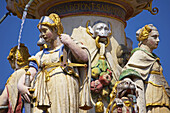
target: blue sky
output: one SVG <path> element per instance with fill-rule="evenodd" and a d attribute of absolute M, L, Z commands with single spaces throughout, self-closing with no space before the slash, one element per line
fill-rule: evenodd
<path fill-rule="evenodd" d="M 162 0 L 164 1 L 158 0 L 154 0 L 153 3 L 153 7 L 158 7 L 159 11 L 158 15 L 153 15 L 149 12 L 145 10 L 141 13 L 135 17 L 131 18 L 128 22 L 127 20 L 127 25 L 125 29 L 126 35 L 133 40 L 133 48 L 137 47 L 138 43 L 135 36 L 137 30 L 142 27 L 146 24 L 152 24 L 158 28 L 160 35 L 160 42 L 158 48 L 153 52 L 155 53 L 160 57 L 162 66 L 163 66 L 163 73 L 165 77 L 169 84 L 170 84 L 170 59 L 169 61 L 170 55 L 170 12 L 169 14 L 170 8 L 170 0 Z M 0 51 L 0 74 L 1 72 L 0 79 L 0 89 L 3 89 L 7 79 L 11 75 L 13 71 L 10 66 L 7 59 L 10 49 L 18 44 L 18 40 L 21 21 L 20 19 L 15 16 L 12 15 L 8 17 L 0 24 L 0 34 L 1 38 Z M 23 30 L 21 42 L 25 44 L 28 48 L 31 55 L 33 55 L 37 52 L 39 51 L 39 47 L 36 44 L 38 40 L 39 32 L 36 26 L 37 26 L 39 20 L 27 19 L 26 19 Z M 6 8 L 6 4 L 5 0 L 2 0 L 0 4 L 0 18 L 7 12 Z"/>

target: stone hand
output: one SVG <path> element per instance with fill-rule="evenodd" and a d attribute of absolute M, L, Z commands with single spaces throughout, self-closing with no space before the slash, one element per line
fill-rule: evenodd
<path fill-rule="evenodd" d="M 23 84 L 18 84 L 18 89 L 20 93 L 23 100 L 29 103 L 30 103 L 30 97 L 28 96 L 32 96 L 31 95 L 28 89 L 31 87 L 28 87 Z"/>
<path fill-rule="evenodd" d="M 69 35 L 65 34 L 61 34 L 60 37 L 59 37 L 61 42 L 65 45 L 69 45 L 72 41 L 71 37 Z"/>

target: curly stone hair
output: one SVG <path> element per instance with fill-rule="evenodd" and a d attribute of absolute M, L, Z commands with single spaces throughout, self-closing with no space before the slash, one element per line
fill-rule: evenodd
<path fill-rule="evenodd" d="M 28 59 L 30 56 L 28 49 L 23 43 L 20 44 L 20 48 L 18 51 L 18 46 L 16 46 L 12 48 L 11 49 L 9 54 L 7 58 L 8 60 L 16 62 L 15 61 L 16 59 L 17 63 L 16 61 L 17 65 L 22 66 L 23 66 L 28 64 Z"/>
<path fill-rule="evenodd" d="M 149 34 L 152 30 L 156 30 L 158 29 L 154 26 L 152 25 L 154 24 L 150 24 L 146 25 L 142 28 L 137 31 L 136 33 L 136 37 L 138 41 L 142 41 L 148 38 Z"/>

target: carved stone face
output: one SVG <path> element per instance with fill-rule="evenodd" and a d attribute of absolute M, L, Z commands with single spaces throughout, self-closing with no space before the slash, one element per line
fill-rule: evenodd
<path fill-rule="evenodd" d="M 159 40 L 160 42 L 159 38 L 159 34 L 157 30 L 152 30 L 149 34 L 148 38 L 146 40 L 145 44 L 151 49 L 156 49 L 158 46 Z"/>
<path fill-rule="evenodd" d="M 103 37 L 108 37 L 111 32 L 107 24 L 103 23 L 98 23 L 93 26 L 94 33 L 94 37 L 100 36 Z"/>
<path fill-rule="evenodd" d="M 43 25 L 40 25 L 38 28 L 40 32 L 39 38 L 40 37 L 39 41 L 37 43 L 38 46 L 41 46 L 46 43 L 48 45 L 53 41 L 54 41 L 57 36 L 57 32 L 53 31 L 52 29 L 47 26 Z"/>

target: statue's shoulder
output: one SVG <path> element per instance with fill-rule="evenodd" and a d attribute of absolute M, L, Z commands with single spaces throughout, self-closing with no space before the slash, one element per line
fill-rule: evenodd
<path fill-rule="evenodd" d="M 138 47 L 139 48 L 136 48 L 131 51 L 131 55 L 133 55 L 135 53 L 136 54 L 140 54 L 140 57 L 145 56 L 145 55 L 150 56 L 154 58 L 159 58 L 155 53 L 151 53 L 146 50 L 143 49 Z"/>
<path fill-rule="evenodd" d="M 137 53 L 144 52 L 141 48 L 137 47 L 138 48 L 134 48 L 131 52 L 131 56 L 132 55 L 137 52 Z"/>

